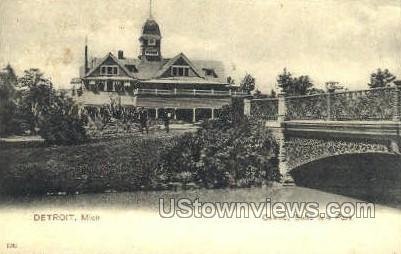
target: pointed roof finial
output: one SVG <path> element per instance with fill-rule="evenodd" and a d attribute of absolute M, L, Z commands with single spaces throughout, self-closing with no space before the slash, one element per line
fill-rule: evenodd
<path fill-rule="evenodd" d="M 152 16 L 152 0 L 149 0 L 149 15 L 150 19 L 154 18 Z"/>

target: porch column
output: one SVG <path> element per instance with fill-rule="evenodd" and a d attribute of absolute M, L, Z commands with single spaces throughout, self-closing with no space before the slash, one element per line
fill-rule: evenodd
<path fill-rule="evenodd" d="M 192 122 L 196 122 L 196 108 L 193 108 L 193 118 Z"/>
<path fill-rule="evenodd" d="M 107 92 L 107 81 L 102 81 L 102 82 L 104 86 L 104 90 L 103 88 L 104 92 Z"/>
<path fill-rule="evenodd" d="M 155 108 L 155 119 L 158 119 L 159 118 L 158 113 L 158 108 Z"/>
<path fill-rule="evenodd" d="M 177 120 L 177 108 L 174 108 L 174 120 Z"/>
<path fill-rule="evenodd" d="M 213 120 L 215 117 L 215 109 L 213 108 L 211 108 L 211 119 Z"/>

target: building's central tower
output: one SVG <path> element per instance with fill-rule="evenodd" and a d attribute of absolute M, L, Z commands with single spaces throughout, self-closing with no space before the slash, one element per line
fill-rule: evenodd
<path fill-rule="evenodd" d="M 159 26 L 155 20 L 150 16 L 146 21 L 142 29 L 142 33 L 139 39 L 140 43 L 140 54 L 139 58 L 142 60 L 151 61 L 161 61 L 162 58 L 161 53 L 161 34 Z"/>

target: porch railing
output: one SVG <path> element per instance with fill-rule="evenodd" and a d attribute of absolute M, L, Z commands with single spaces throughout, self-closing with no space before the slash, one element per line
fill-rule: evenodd
<path fill-rule="evenodd" d="M 207 90 L 191 89 L 135 89 L 134 91 L 134 95 L 196 95 L 209 95 L 214 96 L 212 95 L 219 96 L 247 96 L 250 94 L 242 91 L 222 90 L 217 90 L 211 89 Z"/>

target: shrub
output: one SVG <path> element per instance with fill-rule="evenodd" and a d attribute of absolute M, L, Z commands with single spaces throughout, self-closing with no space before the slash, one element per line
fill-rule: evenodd
<path fill-rule="evenodd" d="M 256 122 L 251 122 L 246 119 L 237 124 L 233 124 L 228 118 L 223 118 L 218 120 L 204 123 L 202 128 L 195 134 L 187 134 L 179 138 L 174 146 L 163 155 L 160 167 L 161 170 L 167 178 L 166 181 L 179 181 L 181 175 L 188 172 L 192 174 L 192 179 L 202 186 L 216 188 L 232 186 L 248 186 L 259 185 L 264 181 L 278 181 L 280 176 L 277 166 L 277 160 L 276 156 L 278 147 L 270 132 L 261 126 Z M 221 123 L 226 120 L 226 125 Z"/>
<path fill-rule="evenodd" d="M 51 144 L 74 144 L 82 142 L 86 140 L 86 134 L 84 126 L 84 120 L 80 117 L 77 105 L 75 105 L 72 99 L 67 97 L 63 94 L 55 94 L 52 99 L 52 102 L 48 108 L 42 114 L 38 125 L 39 129 L 39 135 L 43 137 L 45 141 Z"/>
<path fill-rule="evenodd" d="M 2 177 L 2 185 L 1 189 L 4 194 L 13 195 L 42 195 L 48 192 L 52 192 L 54 189 L 53 179 L 57 179 L 53 171 L 49 171 L 47 167 L 43 167 L 40 163 L 29 163 L 25 164 L 21 164 L 11 170 L 6 172 Z"/>

